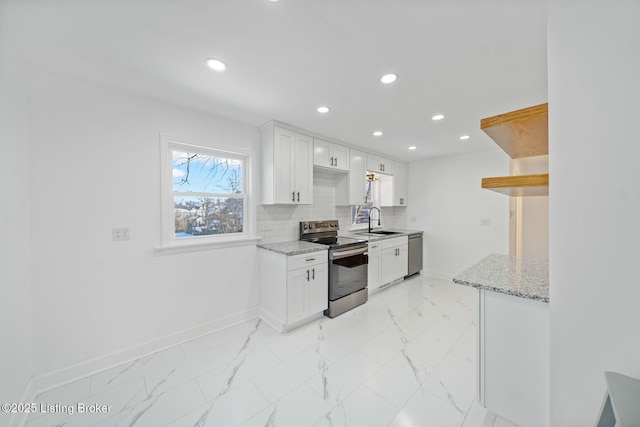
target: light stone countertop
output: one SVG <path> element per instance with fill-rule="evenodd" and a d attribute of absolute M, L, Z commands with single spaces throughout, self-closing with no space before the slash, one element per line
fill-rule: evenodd
<path fill-rule="evenodd" d="M 258 244 L 257 247 L 289 256 L 321 251 L 328 250 L 328 246 L 314 243 L 297 240 L 292 241 L 264 244 Z"/>
<path fill-rule="evenodd" d="M 488 290 L 514 296 L 545 302 L 549 302 L 549 265 L 547 260 L 516 257 L 507 255 L 491 254 L 452 279 L 454 283 Z"/>

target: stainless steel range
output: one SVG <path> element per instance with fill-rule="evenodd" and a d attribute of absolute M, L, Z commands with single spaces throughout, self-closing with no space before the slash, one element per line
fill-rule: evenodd
<path fill-rule="evenodd" d="M 368 262 L 367 241 L 354 238 L 338 237 L 339 224 L 337 220 L 330 220 L 326 221 L 314 221 L 300 222 L 300 240 L 328 245 L 329 269 L 329 277 L 328 281 L 329 297 L 328 309 L 323 313 L 327 316 L 332 318 L 366 302 L 368 298 L 367 279 Z"/>

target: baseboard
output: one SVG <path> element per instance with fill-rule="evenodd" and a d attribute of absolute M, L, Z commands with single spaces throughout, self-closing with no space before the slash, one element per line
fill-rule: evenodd
<path fill-rule="evenodd" d="M 34 379 L 30 378 L 24 388 L 22 393 L 20 397 L 15 403 L 30 403 L 35 402 L 36 392 L 34 384 Z M 13 413 L 9 419 L 8 423 L 5 427 L 23 427 L 27 421 L 29 414 L 28 412 L 23 412 L 21 413 Z"/>
<path fill-rule="evenodd" d="M 56 371 L 37 376 L 33 379 L 36 395 L 56 387 L 93 375 L 97 373 L 151 354 L 183 343 L 244 321 L 259 317 L 260 313 L 259 308 L 255 307 L 251 309 L 208 322 L 186 330 L 149 341 L 133 347 L 78 363 Z"/>

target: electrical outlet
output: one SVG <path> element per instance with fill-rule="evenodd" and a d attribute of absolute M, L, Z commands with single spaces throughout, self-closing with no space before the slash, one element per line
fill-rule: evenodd
<path fill-rule="evenodd" d="M 481 218 L 480 221 L 480 225 L 483 226 L 490 226 L 490 218 Z"/>
<path fill-rule="evenodd" d="M 130 231 L 129 227 L 116 227 L 112 228 L 112 240 L 114 241 L 129 240 L 130 238 Z"/>
<path fill-rule="evenodd" d="M 264 223 L 263 224 L 263 228 L 262 226 L 263 231 L 268 231 L 272 230 L 272 224 L 267 222 L 266 222 Z"/>

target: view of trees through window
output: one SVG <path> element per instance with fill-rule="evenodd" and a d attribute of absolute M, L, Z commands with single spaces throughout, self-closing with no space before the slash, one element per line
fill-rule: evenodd
<path fill-rule="evenodd" d="M 369 213 L 372 207 L 378 206 L 374 204 L 378 199 L 377 194 L 378 188 L 372 174 L 367 180 L 365 185 L 366 193 L 366 199 L 367 203 L 363 205 L 351 205 L 351 211 L 352 225 L 363 224 L 367 224 L 369 220 Z"/>
<path fill-rule="evenodd" d="M 244 209 L 246 198 L 244 187 L 243 169 L 244 163 L 242 159 L 202 152 L 188 151 L 172 149 L 173 197 L 175 217 L 175 238 L 179 239 L 197 236 L 236 233 L 243 232 Z"/>

